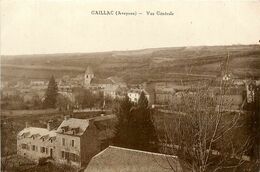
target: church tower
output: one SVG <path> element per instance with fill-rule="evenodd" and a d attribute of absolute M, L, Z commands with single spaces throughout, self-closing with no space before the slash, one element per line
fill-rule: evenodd
<path fill-rule="evenodd" d="M 92 68 L 88 66 L 85 72 L 84 79 L 84 85 L 85 87 L 89 87 L 92 79 L 94 78 L 94 74 Z"/>

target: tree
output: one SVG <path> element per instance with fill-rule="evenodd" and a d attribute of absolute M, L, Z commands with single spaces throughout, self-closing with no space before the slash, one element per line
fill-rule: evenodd
<path fill-rule="evenodd" d="M 260 86 L 256 86 L 256 84 L 254 81 L 253 88 L 251 91 L 252 92 L 254 96 L 253 101 L 248 105 L 250 105 L 248 110 L 251 112 L 252 120 L 252 133 L 254 137 L 253 147 L 252 152 L 253 161 L 254 161 L 258 168 L 260 168 L 260 132 L 259 134 L 260 128 Z"/>
<path fill-rule="evenodd" d="M 252 138 L 249 130 L 245 129 L 246 135 L 241 135 L 241 128 L 245 127 L 246 114 L 241 111 L 234 112 L 231 108 L 233 104 L 226 95 L 230 86 L 228 82 L 224 81 L 219 88 L 219 93 L 216 97 L 211 95 L 211 87 L 207 86 L 201 86 L 202 84 L 197 85 L 183 93 L 180 98 L 182 103 L 172 105 L 173 118 L 168 118 L 164 125 L 165 130 L 164 135 L 160 137 L 163 152 L 174 154 L 178 156 L 183 164 L 192 171 L 196 172 L 217 171 L 221 171 L 224 169 L 236 169 L 246 162 L 247 157 L 245 156 L 251 148 Z"/>
<path fill-rule="evenodd" d="M 54 76 L 51 76 L 50 80 L 49 81 L 48 87 L 45 94 L 45 98 L 43 104 L 44 108 L 54 108 L 56 107 L 56 103 L 58 92 L 58 87 L 56 82 Z"/>
<path fill-rule="evenodd" d="M 164 122 L 163 131 L 160 135 L 161 152 L 177 155 L 181 162 L 185 167 L 194 172 L 218 171 L 222 171 L 225 169 L 231 169 L 234 171 L 243 165 L 247 165 L 247 170 L 251 164 L 246 162 L 250 159 L 248 155 L 252 149 L 252 144 L 254 140 L 250 126 L 250 115 L 243 111 L 241 106 L 237 111 L 232 109 L 234 99 L 230 96 L 232 85 L 232 81 L 231 77 L 226 79 L 221 79 L 218 86 L 205 82 L 198 83 L 198 85 L 194 85 L 189 89 L 179 94 L 179 102 L 171 106 L 172 115 Z M 223 76 L 229 75 L 229 54 L 220 67 L 221 78 Z M 169 164 L 175 172 L 174 167 Z"/>
<path fill-rule="evenodd" d="M 148 101 L 146 97 L 144 92 L 141 92 L 140 97 L 138 101 L 137 107 L 132 110 L 132 118 L 130 119 L 132 128 L 132 130 L 134 137 L 133 147 L 140 150 L 153 151 L 157 151 L 157 146 L 158 140 L 154 123 L 152 115 L 152 112 L 148 105 Z"/>
<path fill-rule="evenodd" d="M 77 94 L 75 98 L 78 105 L 82 108 L 90 108 L 94 107 L 97 97 L 97 96 L 94 95 L 91 91 L 87 89 L 82 89 L 84 90 L 80 90 L 79 93 L 80 94 Z"/>
<path fill-rule="evenodd" d="M 125 147 L 129 147 L 131 142 L 130 140 L 134 138 L 131 137 L 131 130 L 129 122 L 130 122 L 131 114 L 131 110 L 133 106 L 133 105 L 130 101 L 128 96 L 126 94 L 125 97 L 119 104 L 119 108 L 117 109 L 115 109 L 118 121 L 115 127 L 115 136 L 113 140 L 114 144 L 120 146 Z"/>
<path fill-rule="evenodd" d="M 42 103 L 39 96 L 38 95 L 34 95 L 32 98 L 32 104 L 35 109 L 37 109 L 41 108 Z"/>
<path fill-rule="evenodd" d="M 69 98 L 61 94 L 60 93 L 57 97 L 56 107 L 60 109 L 59 110 L 64 112 L 65 111 L 71 109 L 73 107 L 73 103 L 71 102 Z"/>
<path fill-rule="evenodd" d="M 121 103 L 119 110 L 117 114 L 118 122 L 116 126 L 115 134 L 114 143 L 119 146 L 130 148 L 141 150 L 152 151 L 157 151 L 157 147 L 156 144 L 158 140 L 153 122 L 152 115 L 151 111 L 148 106 L 148 101 L 143 92 L 142 92 L 139 99 L 138 104 L 135 106 L 131 103 L 127 95 Z"/>

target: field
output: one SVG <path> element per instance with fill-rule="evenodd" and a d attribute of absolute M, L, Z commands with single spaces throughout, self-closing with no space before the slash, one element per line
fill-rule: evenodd
<path fill-rule="evenodd" d="M 210 75 L 217 76 L 220 72 L 220 63 L 226 58 L 228 53 L 230 57 L 229 64 L 231 70 L 234 75 L 239 78 L 252 77 L 260 77 L 260 45 L 235 45 L 233 46 L 211 46 L 189 47 L 166 48 L 148 49 L 132 51 L 122 51 L 95 53 L 86 53 L 35 55 L 9 56 L 3 56 L 1 59 L 1 78 L 4 80 L 36 79 L 48 79 L 53 74 L 56 78 L 66 75 L 74 76 L 79 74 L 83 74 L 84 70 L 88 65 L 92 66 L 94 72 L 98 77 L 105 78 L 111 76 L 117 76 L 122 78 L 129 83 L 140 83 L 152 79 L 171 79 L 182 78 L 182 75 L 186 73 L 198 75 Z M 195 76 L 188 76 L 191 78 Z"/>

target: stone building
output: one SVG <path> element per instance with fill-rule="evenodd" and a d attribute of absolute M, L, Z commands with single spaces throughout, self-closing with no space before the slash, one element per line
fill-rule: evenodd
<path fill-rule="evenodd" d="M 89 87 L 91 82 L 94 77 L 94 75 L 93 71 L 91 67 L 87 67 L 86 72 L 85 70 L 84 81 L 84 85 L 85 87 Z"/>
<path fill-rule="evenodd" d="M 67 164 L 69 163 L 75 166 L 81 166 L 87 163 L 90 157 L 95 154 L 98 150 L 97 136 L 96 138 L 97 132 L 95 127 L 93 124 L 93 120 L 82 119 L 70 118 L 69 119 L 65 118 L 65 119 L 62 123 L 58 128 L 56 132 L 57 133 L 56 140 L 56 147 L 55 151 L 56 161 L 60 163 Z"/>
<path fill-rule="evenodd" d="M 41 158 L 47 157 L 54 158 L 54 152 L 56 140 L 56 131 L 54 130 L 50 130 L 49 122 L 47 128 L 27 127 L 18 133 L 17 138 L 17 154 L 25 157 L 34 161 L 38 161 Z"/>
<path fill-rule="evenodd" d="M 144 93 L 149 103 L 149 93 L 146 91 L 142 89 L 130 89 L 127 93 L 128 98 L 129 96 L 130 101 L 134 103 L 138 103 L 141 93 L 141 92 L 145 92 Z"/>
<path fill-rule="evenodd" d="M 42 158 L 48 158 L 59 164 L 65 164 L 70 165 L 76 167 L 81 167 L 85 165 L 90 159 L 94 155 L 98 152 L 100 148 L 100 144 L 98 142 L 98 137 L 97 130 L 93 122 L 94 120 L 87 119 L 83 119 L 69 118 L 65 117 L 64 121 L 60 125 L 57 130 L 50 130 L 50 125 L 48 122 L 47 128 L 27 127 L 18 133 L 17 138 L 17 154 L 37 162 Z"/>
<path fill-rule="evenodd" d="M 125 89 L 127 86 L 125 82 L 121 79 L 117 77 L 111 77 L 104 79 L 96 77 L 95 76 L 93 70 L 90 68 L 92 67 L 87 67 L 84 77 L 84 87 L 93 90 L 99 90 L 103 92 L 105 97 L 106 96 L 113 98 L 119 97 L 123 94 Z"/>

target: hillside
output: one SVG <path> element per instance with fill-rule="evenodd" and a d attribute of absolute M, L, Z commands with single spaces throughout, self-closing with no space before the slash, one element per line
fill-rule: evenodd
<path fill-rule="evenodd" d="M 260 45 L 236 45 L 232 46 L 207 46 L 187 47 L 165 48 L 146 49 L 142 50 L 105 52 L 97 53 L 83 53 L 61 54 L 32 55 L 10 56 L 1 56 L 1 75 L 2 80 L 18 79 L 17 80 L 26 78 L 30 79 L 34 78 L 39 79 L 47 79 L 50 75 L 54 74 L 57 78 L 63 75 L 67 75 L 74 76 L 84 72 L 84 70 L 88 65 L 92 66 L 95 73 L 98 77 L 103 78 L 114 75 L 121 77 L 129 83 L 140 83 L 149 79 L 180 79 L 186 76 L 182 74 L 190 73 L 190 77 L 198 75 L 213 76 L 218 75 L 220 70 L 219 66 L 221 61 L 227 57 L 228 51 L 230 56 L 229 66 L 234 75 L 241 78 L 250 77 L 260 77 Z"/>

